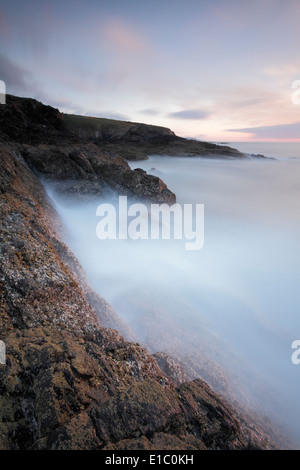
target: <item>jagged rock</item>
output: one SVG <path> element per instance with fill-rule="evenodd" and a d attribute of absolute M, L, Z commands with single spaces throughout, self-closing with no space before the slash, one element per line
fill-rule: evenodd
<path fill-rule="evenodd" d="M 62 140 L 69 134 L 62 119 L 63 117 L 59 110 L 41 103 L 36 100 L 28 98 L 21 98 L 10 95 L 6 96 L 6 105 L 0 107 L 0 134 L 1 140 L 32 144 L 37 144 L 41 142 L 45 142 L 49 143 L 53 140 L 57 141 Z"/>
<path fill-rule="evenodd" d="M 20 147 L 21 154 L 28 165 L 42 178 L 47 182 L 52 184 L 52 188 L 58 193 L 72 200 L 83 200 L 94 199 L 105 196 L 113 190 L 119 194 L 141 199 L 148 202 L 175 203 L 176 197 L 161 179 L 155 176 L 149 175 L 141 169 L 131 170 L 127 162 L 120 157 L 111 157 L 102 153 L 96 145 L 91 143 L 82 145 L 61 147 L 53 146 L 40 146 L 34 147 L 26 145 Z"/>
<path fill-rule="evenodd" d="M 174 358 L 167 354 L 163 352 L 155 352 L 153 356 L 162 370 L 172 381 L 175 385 L 179 385 L 192 379 L 193 377 L 189 376 L 187 372 L 179 364 Z"/>

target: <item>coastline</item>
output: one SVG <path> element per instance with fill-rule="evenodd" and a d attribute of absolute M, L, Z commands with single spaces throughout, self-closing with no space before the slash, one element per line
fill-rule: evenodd
<path fill-rule="evenodd" d="M 64 152 L 63 131 L 57 127 L 56 111 L 47 110 L 50 114 L 50 124 L 46 131 L 38 126 L 38 132 L 20 127 L 23 140 L 28 130 L 30 143 L 6 142 L 1 145 L 1 173 L 3 238 L 2 261 L 2 292 L 1 339 L 5 340 L 7 355 L 6 365 L 1 366 L 1 412 L 4 425 L 1 436 L 1 449 L 154 449 L 161 446 L 165 449 L 269 449 L 277 447 L 262 428 L 254 426 L 199 378 L 187 382 L 176 362 L 164 372 L 153 357 L 137 343 L 128 343 L 115 329 L 134 340 L 134 335 L 105 301 L 92 291 L 75 257 L 61 240 L 57 230 L 61 223 L 49 201 L 39 180 L 41 173 L 53 179 L 59 175 L 62 184 L 66 179 L 75 180 L 70 171 L 81 167 L 83 180 L 93 169 L 96 183 L 101 183 L 100 175 L 108 171 L 110 181 L 119 183 L 113 188 L 122 191 L 129 188 L 118 177 L 141 174 L 128 169 L 125 162 L 115 155 L 99 154 L 99 150 L 91 146 L 81 147 L 79 152 Z M 157 201 L 165 201 L 164 194 L 172 194 L 161 180 L 150 176 L 150 197 Z M 135 181 L 131 189 L 149 198 L 148 187 Z M 39 135 L 40 141 L 34 146 L 31 140 Z M 77 187 L 74 196 L 81 193 L 83 187 Z M 53 147 L 53 141 L 56 137 L 60 141 Z M 91 187 L 85 187 L 87 196 Z"/>

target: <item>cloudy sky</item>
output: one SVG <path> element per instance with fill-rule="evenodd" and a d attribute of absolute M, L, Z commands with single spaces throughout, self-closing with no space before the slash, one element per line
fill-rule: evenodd
<path fill-rule="evenodd" d="M 36 98 L 65 112 L 129 120 L 167 126 L 180 135 L 210 140 L 239 141 L 285 139 L 300 139 L 300 106 L 293 102 L 293 82 L 300 79 L 300 0 L 138 0 L 0 0 L 0 80 L 5 81 L 8 93 Z"/>

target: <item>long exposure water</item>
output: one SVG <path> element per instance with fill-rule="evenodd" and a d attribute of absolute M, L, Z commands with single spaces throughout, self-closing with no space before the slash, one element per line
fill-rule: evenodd
<path fill-rule="evenodd" d="M 147 344 L 153 352 L 158 349 L 177 349 L 186 354 L 199 350 L 230 374 L 241 377 L 241 394 L 238 390 L 239 380 L 234 383 L 239 400 L 245 399 L 250 406 L 288 428 L 295 439 L 300 443 L 300 403 L 299 399 L 300 367 L 292 363 L 292 342 L 300 338 L 300 157 L 299 144 L 257 143 L 232 144 L 242 151 L 264 154 L 275 159 L 232 160 L 151 156 L 149 160 L 131 163 L 132 168 L 141 168 L 161 178 L 176 194 L 178 203 L 204 204 L 205 238 L 203 249 L 196 251 L 187 251 L 179 240 L 99 240 L 96 236 L 96 207 L 100 202 L 71 207 L 52 194 L 54 204 L 66 227 L 66 241 L 81 263 L 94 289 L 111 304 L 135 332 L 139 340 Z M 174 341 L 170 346 L 170 333 Z"/>

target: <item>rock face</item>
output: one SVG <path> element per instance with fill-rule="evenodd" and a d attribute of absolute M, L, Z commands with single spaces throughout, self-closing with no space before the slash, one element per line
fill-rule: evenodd
<path fill-rule="evenodd" d="M 7 95 L 7 105 L 0 107 L 0 134 L 2 141 L 18 143 L 18 148 L 25 161 L 36 174 L 48 181 L 53 183 L 56 190 L 72 198 L 88 199 L 106 195 L 113 190 L 119 194 L 141 199 L 147 202 L 172 203 L 176 202 L 176 197 L 160 178 L 150 175 L 140 169 L 132 171 L 126 160 L 111 149 L 102 149 L 97 145 L 70 132 L 67 128 L 63 119 L 63 115 L 57 110 L 31 99 L 19 98 Z M 147 132 L 152 135 L 153 131 Z"/>
<path fill-rule="evenodd" d="M 32 144 L 34 145 L 43 142 L 51 143 L 51 142 L 65 139 L 68 132 L 62 118 L 63 116 L 58 110 L 50 106 L 46 106 L 39 102 L 33 99 L 15 97 L 11 95 L 7 95 L 7 104 L 0 107 L 0 132 L 1 140 Z"/>
<path fill-rule="evenodd" d="M 188 156 L 201 156 L 217 158 L 245 158 L 244 154 L 230 147 L 206 142 L 202 142 L 183 138 L 176 136 L 170 129 L 156 126 L 104 119 L 70 115 L 64 114 L 63 120 L 66 130 L 76 137 L 87 138 L 108 151 L 116 152 L 124 158 L 128 160 L 140 160 L 147 159 L 149 155 Z"/>
<path fill-rule="evenodd" d="M 34 171 L 48 183 L 52 183 L 52 187 L 59 193 L 73 199 L 87 200 L 107 195 L 113 190 L 120 195 L 125 195 L 148 202 L 169 203 L 175 203 L 176 197 L 161 179 L 155 176 L 149 175 L 141 169 L 131 170 L 127 162 L 118 156 L 110 156 L 101 152 L 95 144 L 82 144 L 62 146 L 42 146 L 34 147 L 26 145 L 20 148 L 23 158 Z"/>
<path fill-rule="evenodd" d="M 66 129 L 81 138 L 86 138 L 100 142 L 121 143 L 140 143 L 138 144 L 149 143 L 158 144 L 171 142 L 176 136 L 170 129 L 158 126 L 133 123 L 129 122 L 106 119 L 64 114 L 62 117 Z"/>
<path fill-rule="evenodd" d="M 186 383 L 175 380 L 174 363 L 169 363 L 169 368 L 164 373 L 154 358 L 137 343 L 125 340 L 117 330 L 134 341 L 134 335 L 105 301 L 92 291 L 75 257 L 61 241 L 58 234 L 60 223 L 36 174 L 66 181 L 69 172 L 78 171 L 76 178 L 83 182 L 91 182 L 86 175 L 97 178 L 98 157 L 98 150 L 93 147 L 87 151 L 62 142 L 61 153 L 53 138 L 65 140 L 62 129 L 57 125 L 58 113 L 48 109 L 50 121 L 42 121 L 45 128 L 40 128 L 39 118 L 44 109 L 36 105 L 38 116 L 34 117 L 34 103 L 30 103 L 30 118 L 26 119 L 27 107 L 18 107 L 13 104 L 0 114 L 12 122 L 5 122 L 6 141 L 0 145 L 1 262 L 0 267 L 0 339 L 6 343 L 6 364 L 0 364 L 0 449 L 235 449 L 272 448 L 273 444 L 258 430 L 250 432 L 231 407 L 204 382 L 199 379 Z M 19 122 L 16 143 L 12 142 L 12 128 Z M 128 170 L 126 164 L 122 160 L 117 165 L 125 175 Z M 146 176 L 141 172 L 131 172 L 139 177 L 140 185 Z M 43 138 L 41 129 L 46 129 Z M 53 140 L 46 145 L 46 139 Z"/>

